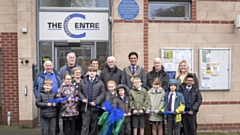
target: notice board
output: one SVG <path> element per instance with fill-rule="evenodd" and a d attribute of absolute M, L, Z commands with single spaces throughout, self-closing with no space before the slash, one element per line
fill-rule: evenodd
<path fill-rule="evenodd" d="M 231 87 L 231 50 L 228 48 L 204 48 L 199 50 L 199 89 L 202 90 L 229 90 Z"/>
<path fill-rule="evenodd" d="M 171 80 L 174 77 L 178 69 L 178 65 L 180 61 L 185 60 L 188 62 L 190 70 L 193 71 L 193 63 L 194 52 L 192 48 L 162 48 L 161 51 L 161 57 L 165 71 L 169 74 Z"/>

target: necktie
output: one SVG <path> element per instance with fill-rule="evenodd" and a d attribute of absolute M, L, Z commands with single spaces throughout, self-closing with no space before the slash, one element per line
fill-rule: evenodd
<path fill-rule="evenodd" d="M 133 65 L 132 67 L 132 75 L 134 75 L 135 71 L 135 67 Z"/>
<path fill-rule="evenodd" d="M 168 104 L 168 108 L 167 106 L 168 111 L 172 112 L 171 111 L 172 101 L 172 96 L 173 94 L 171 92 L 170 98 Z"/>
<path fill-rule="evenodd" d="M 90 82 L 93 82 L 93 78 L 92 79 L 91 77 Z"/>

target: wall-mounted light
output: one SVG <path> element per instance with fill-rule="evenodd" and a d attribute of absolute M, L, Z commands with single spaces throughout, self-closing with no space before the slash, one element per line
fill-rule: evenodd
<path fill-rule="evenodd" d="M 240 15 L 237 15 L 237 16 L 234 21 L 234 24 L 236 28 L 240 28 Z"/>
<path fill-rule="evenodd" d="M 22 33 L 27 33 L 27 28 L 25 27 L 23 28 L 22 29 Z"/>
<path fill-rule="evenodd" d="M 28 94 L 28 89 L 26 85 L 24 88 L 24 95 L 27 96 Z"/>

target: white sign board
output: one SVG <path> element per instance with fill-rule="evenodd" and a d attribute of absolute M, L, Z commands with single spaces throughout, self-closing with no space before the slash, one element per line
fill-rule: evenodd
<path fill-rule="evenodd" d="M 39 39 L 42 40 L 65 40 L 74 39 L 93 40 L 108 40 L 109 34 L 109 32 L 108 13 L 81 13 L 61 12 L 40 12 L 39 15 Z"/>
<path fill-rule="evenodd" d="M 199 50 L 199 78 L 200 82 L 199 89 L 202 90 L 230 90 L 231 88 L 231 49 L 227 48 L 204 48 Z"/>
<path fill-rule="evenodd" d="M 171 79 L 175 79 L 172 77 L 174 77 L 178 69 L 179 62 L 183 60 L 185 60 L 187 61 L 189 65 L 189 69 L 194 72 L 193 67 L 193 63 L 194 65 L 193 59 L 194 53 L 192 48 L 162 48 L 161 51 L 161 57 L 165 71 L 169 74 L 170 78 Z"/>

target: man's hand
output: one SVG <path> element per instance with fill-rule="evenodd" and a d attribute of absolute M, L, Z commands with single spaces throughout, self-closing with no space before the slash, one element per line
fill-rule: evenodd
<path fill-rule="evenodd" d="M 87 103 L 88 102 L 87 99 L 83 99 L 82 101 L 83 103 Z"/>
<path fill-rule="evenodd" d="M 51 103 L 47 103 L 47 107 L 48 105 L 49 107 L 53 104 Z"/>
<path fill-rule="evenodd" d="M 52 103 L 52 107 L 53 105 L 55 108 L 56 104 L 57 103 Z"/>
<path fill-rule="evenodd" d="M 139 110 L 139 113 L 142 114 L 144 113 L 143 110 Z"/>
<path fill-rule="evenodd" d="M 127 115 L 127 116 L 131 116 L 131 115 L 130 111 Z"/>

